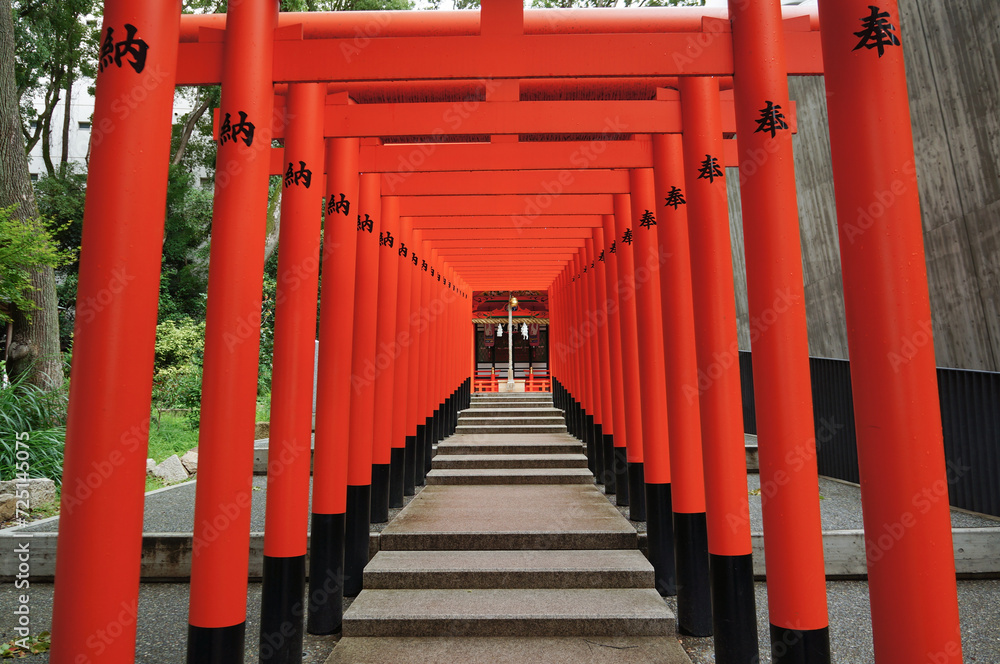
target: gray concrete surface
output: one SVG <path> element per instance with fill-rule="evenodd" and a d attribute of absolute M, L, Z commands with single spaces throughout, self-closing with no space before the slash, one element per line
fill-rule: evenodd
<path fill-rule="evenodd" d="M 636 532 L 592 485 L 503 485 L 457 486 L 428 486 L 381 532 L 381 550 L 412 550 L 416 549 L 471 550 L 548 548 L 563 549 L 607 549 L 636 548 Z"/>
<path fill-rule="evenodd" d="M 662 636 L 673 635 L 675 628 L 674 615 L 653 588 L 629 588 L 625 589 L 450 589 L 364 590 L 355 600 L 343 623 L 343 637 L 400 636 Z"/>
<path fill-rule="evenodd" d="M 594 477 L 587 468 L 495 468 L 433 469 L 426 474 L 426 485 L 474 484 L 594 484 Z"/>
<path fill-rule="evenodd" d="M 640 637 L 475 637 L 456 639 L 447 637 L 433 638 L 366 638 L 359 637 L 344 640 L 331 656 L 327 664 L 413 664 L 415 651 L 421 653 L 422 661 L 440 663 L 460 662 L 464 664 L 523 664 L 527 662 L 543 662 L 547 664 L 639 664 L 681 662 L 686 664 L 690 662 L 678 642 L 671 638 Z"/>
<path fill-rule="evenodd" d="M 364 586 L 369 589 L 426 588 L 606 588 L 654 587 L 654 572 L 652 566 L 640 552 L 633 550 L 543 551 L 380 551 L 364 570 Z"/>
<path fill-rule="evenodd" d="M 916 185 L 920 197 L 936 356 L 939 366 L 1000 371 L 1000 187 L 1000 58 L 996 58 L 1000 31 L 1000 4 L 992 0 L 900 0 L 900 31 L 906 50 L 906 68 L 915 151 L 917 183 L 905 175 L 901 184 L 909 190 Z M 790 98 L 797 103 L 798 133 L 793 135 L 810 355 L 847 358 L 846 330 L 824 84 L 822 77 L 789 77 Z M 749 351 L 752 325 L 748 315 L 737 170 L 727 170 L 740 348 Z"/>

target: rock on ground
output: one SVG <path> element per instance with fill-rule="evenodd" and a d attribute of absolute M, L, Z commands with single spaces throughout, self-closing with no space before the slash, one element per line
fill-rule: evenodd
<path fill-rule="evenodd" d="M 156 466 L 152 471 L 154 475 L 161 478 L 167 483 L 173 483 L 183 481 L 188 478 L 188 474 L 179 457 L 175 454 L 165 460 Z"/>
<path fill-rule="evenodd" d="M 0 494 L 0 521 L 6 521 L 14 518 L 16 511 L 16 497 L 12 494 L 7 493 L 5 494 Z"/>
<path fill-rule="evenodd" d="M 26 481 L 16 480 L 0 482 L 0 494 L 18 494 L 18 484 L 27 484 L 30 506 L 34 508 L 43 504 L 52 502 L 56 500 L 56 488 L 55 483 L 52 479 L 40 478 L 35 479 L 30 479 Z"/>
<path fill-rule="evenodd" d="M 194 475 L 197 471 L 198 465 L 198 452 L 194 450 L 190 450 L 183 455 L 180 460 L 187 472 Z"/>
<path fill-rule="evenodd" d="M 147 474 L 151 474 L 157 465 L 154 459 L 148 457 L 146 461 L 146 466 Z"/>

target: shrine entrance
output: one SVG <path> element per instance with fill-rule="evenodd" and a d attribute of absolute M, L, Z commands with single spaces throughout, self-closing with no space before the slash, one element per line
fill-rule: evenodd
<path fill-rule="evenodd" d="M 477 291 L 545 294 L 547 315 L 524 323 L 544 337 L 551 394 L 593 476 L 610 472 L 647 523 L 649 556 L 661 594 L 678 594 L 678 630 L 714 636 L 717 662 L 747 664 L 759 660 L 728 209 L 731 180 L 739 180 L 750 316 L 769 323 L 752 342 L 761 485 L 776 488 L 762 506 L 772 660 L 828 664 L 830 644 L 792 137 L 800 111 L 788 97 L 787 76 L 825 76 L 865 527 L 878 534 L 906 519 L 905 537 L 867 549 L 876 658 L 882 661 L 961 662 L 954 560 L 946 500 L 913 515 L 913 496 L 946 482 L 933 344 L 924 344 L 902 366 L 886 360 L 930 320 L 918 193 L 898 184 L 913 168 L 913 149 L 897 1 L 819 0 L 818 7 L 782 7 L 779 0 L 731 0 L 727 8 L 524 10 L 520 0 L 484 0 L 481 12 L 279 13 L 277 0 L 232 0 L 225 15 L 180 15 L 180 0 L 106 0 L 78 289 L 80 302 L 111 300 L 87 322 L 77 317 L 54 600 L 52 661 L 132 662 L 136 621 L 121 626 L 121 606 L 134 606 L 139 589 L 145 463 L 174 88 L 221 84 L 203 383 L 189 606 L 188 662 L 242 662 L 246 629 L 262 261 L 269 177 L 282 181 L 279 282 L 289 286 L 277 305 L 260 638 L 291 630 L 273 661 L 297 661 L 303 632 L 333 634 L 342 624 L 344 597 L 360 593 L 371 544 L 370 526 L 427 480 L 433 456 L 472 406 L 482 359 L 474 303 Z M 310 430 L 318 284 L 322 279 L 315 434 Z M 91 639 L 113 623 L 123 635 L 94 654 Z M 134 278 L 112 297 L 107 287 L 123 271 Z M 892 192 L 877 218 L 856 216 Z M 123 110 L 139 89 L 145 103 Z"/>

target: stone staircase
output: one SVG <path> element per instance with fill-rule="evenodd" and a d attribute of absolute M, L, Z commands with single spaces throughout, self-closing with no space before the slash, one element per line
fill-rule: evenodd
<path fill-rule="evenodd" d="M 380 549 L 364 571 L 364 589 L 344 615 L 343 636 L 328 662 L 519 662 L 690 662 L 674 637 L 675 619 L 654 588 L 653 568 L 638 550 L 636 531 L 596 489 L 580 441 L 566 433 L 561 411 L 553 408 L 550 395 L 504 395 L 474 396 L 472 407 L 461 412 L 457 433 L 439 444 L 425 488 L 380 534 Z"/>

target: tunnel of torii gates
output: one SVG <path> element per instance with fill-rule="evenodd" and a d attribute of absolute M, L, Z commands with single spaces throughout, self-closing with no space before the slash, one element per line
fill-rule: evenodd
<path fill-rule="evenodd" d="M 961 662 L 961 650 L 948 500 L 914 506 L 914 497 L 946 486 L 933 344 L 924 344 L 901 366 L 887 359 L 930 318 L 917 188 L 909 185 L 915 167 L 896 0 L 820 0 L 815 13 L 765 0 L 716 9 L 523 10 L 518 0 L 484 0 L 481 12 L 279 13 L 276 0 L 231 1 L 228 15 L 181 15 L 179 0 L 106 0 L 77 297 L 94 315 L 77 318 L 54 601 L 52 662 L 131 662 L 139 588 L 145 467 L 174 87 L 222 84 L 216 171 L 189 613 L 188 662 L 243 662 L 245 631 L 254 421 L 267 194 L 270 175 L 283 178 L 261 618 L 262 661 L 299 661 L 303 631 L 327 634 L 339 629 L 344 596 L 359 593 L 370 527 L 423 481 L 434 442 L 451 433 L 472 389 L 471 291 L 548 290 L 553 391 L 575 435 L 586 441 L 591 470 L 647 525 L 659 592 L 678 595 L 678 626 L 685 634 L 714 635 L 717 662 L 755 662 L 758 654 L 725 166 L 739 167 L 750 316 L 764 322 L 753 345 L 771 647 L 777 662 L 830 662 L 829 639 L 804 297 L 787 76 L 825 74 L 863 502 L 875 652 L 878 662 Z M 308 509 L 313 358 L 320 256 L 323 260 L 312 508 Z"/>

